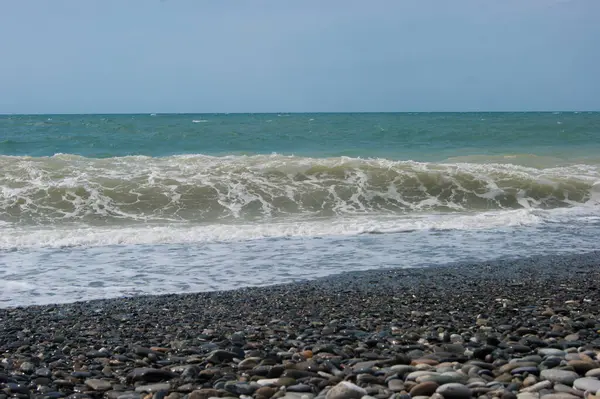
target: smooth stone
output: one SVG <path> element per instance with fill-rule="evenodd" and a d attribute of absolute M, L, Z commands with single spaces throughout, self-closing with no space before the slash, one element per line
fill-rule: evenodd
<path fill-rule="evenodd" d="M 472 392 L 469 388 L 462 384 L 456 383 L 449 383 L 440 386 L 436 389 L 436 393 L 440 394 L 446 399 L 468 399 L 472 397 Z"/>
<path fill-rule="evenodd" d="M 271 398 L 274 394 L 278 392 L 279 391 L 275 388 L 263 386 L 256 391 L 255 394 L 257 398 L 262 398 L 267 399 Z"/>
<path fill-rule="evenodd" d="M 467 387 L 471 388 L 486 387 L 486 381 L 482 380 L 469 380 L 467 384 Z"/>
<path fill-rule="evenodd" d="M 541 399 L 581 399 L 577 396 L 576 396 L 566 393 L 551 393 L 549 394 L 543 395 L 542 394 Z"/>
<path fill-rule="evenodd" d="M 520 362 L 516 363 L 509 363 L 502 366 L 497 370 L 500 374 L 513 372 L 512 371 L 512 370 L 520 368 L 529 367 L 537 367 L 537 363 L 533 362 Z"/>
<path fill-rule="evenodd" d="M 233 360 L 234 358 L 238 358 L 241 357 L 237 354 L 232 352 L 219 349 L 212 351 L 208 356 L 206 360 L 209 362 L 214 363 L 218 363 L 229 362 Z"/>
<path fill-rule="evenodd" d="M 439 366 L 434 370 L 438 373 L 442 373 L 455 372 L 455 370 L 453 366 L 451 365 L 447 365 L 449 366 L 443 366 L 441 367 Z"/>
<path fill-rule="evenodd" d="M 528 362 L 538 363 L 538 364 L 542 362 L 542 357 L 538 355 L 530 355 L 520 358 L 515 358 L 510 360 L 509 363 L 517 363 Z"/>
<path fill-rule="evenodd" d="M 414 381 L 418 378 L 423 376 L 440 375 L 440 374 L 430 371 L 414 371 L 405 376 L 405 380 L 410 381 L 408 380 L 412 380 Z"/>
<path fill-rule="evenodd" d="M 112 384 L 108 381 L 99 379 L 87 379 L 85 382 L 86 385 L 95 391 L 107 391 L 111 389 L 112 388 Z"/>
<path fill-rule="evenodd" d="M 480 368 L 488 370 L 492 370 L 494 369 L 494 365 L 490 363 L 485 362 L 481 361 L 473 360 L 465 364 L 465 365 L 472 366 L 476 366 Z"/>
<path fill-rule="evenodd" d="M 444 374 L 438 375 L 427 375 L 419 377 L 415 381 L 419 383 L 423 382 L 432 381 L 440 385 L 452 383 L 458 383 L 465 384 L 468 380 L 468 376 L 466 375 L 453 372 L 453 373 Z"/>
<path fill-rule="evenodd" d="M 229 392 L 239 395 L 252 395 L 256 389 L 255 387 L 251 385 L 246 382 L 241 382 L 231 381 L 226 383 L 225 384 L 224 389 Z"/>
<path fill-rule="evenodd" d="M 562 363 L 562 359 L 559 357 L 547 357 L 540 365 L 540 367 L 545 368 L 553 368 L 557 367 Z"/>
<path fill-rule="evenodd" d="M 288 369 L 284 371 L 283 376 L 297 379 L 301 378 L 305 378 L 318 377 L 318 374 L 315 372 L 306 371 L 293 369 Z"/>
<path fill-rule="evenodd" d="M 539 399 L 540 397 L 539 393 L 535 392 L 521 392 L 517 394 L 517 399 Z"/>
<path fill-rule="evenodd" d="M 282 395 L 281 399 L 314 399 L 315 395 L 311 393 L 302 393 L 292 392 L 287 392 L 283 397 Z"/>
<path fill-rule="evenodd" d="M 35 371 L 35 375 L 39 376 L 40 377 L 51 377 L 52 375 L 52 371 L 48 368 L 40 368 Z"/>
<path fill-rule="evenodd" d="M 566 352 L 562 350 L 551 348 L 540 348 L 537 353 L 543 356 L 550 356 L 563 357 L 563 359 L 566 355 Z"/>
<path fill-rule="evenodd" d="M 135 368 L 127 375 L 127 379 L 133 382 L 139 381 L 150 382 L 159 382 L 171 379 L 177 377 L 177 374 L 167 370 L 162 369 L 146 368 Z"/>
<path fill-rule="evenodd" d="M 404 365 L 394 365 L 389 369 L 393 372 L 397 373 L 402 376 L 409 373 L 416 371 L 416 369 L 414 366 Z"/>
<path fill-rule="evenodd" d="M 566 393 L 583 398 L 583 396 L 584 392 L 578 390 L 566 385 L 560 384 L 555 384 L 553 388 L 556 392 L 562 393 Z"/>
<path fill-rule="evenodd" d="M 171 389 L 171 387 L 169 383 L 157 383 L 159 384 L 142 385 L 135 388 L 135 391 L 138 392 L 152 393 L 160 391 L 167 391 Z"/>
<path fill-rule="evenodd" d="M 342 381 L 333 387 L 327 392 L 326 399 L 359 399 L 363 396 L 367 395 L 367 391 L 364 389 L 350 382 L 346 381 Z"/>
<path fill-rule="evenodd" d="M 8 383 L 4 386 L 12 393 L 16 393 L 29 394 L 29 390 L 27 386 L 23 384 L 12 383 Z"/>
<path fill-rule="evenodd" d="M 377 365 L 377 361 L 365 361 L 363 362 L 359 362 L 352 366 L 352 369 L 355 371 L 363 369 L 371 369 Z"/>
<path fill-rule="evenodd" d="M 410 394 L 413 398 L 416 396 L 430 396 L 434 394 L 439 386 L 436 382 L 430 381 L 426 381 L 428 382 L 423 382 L 416 385 L 410 390 Z"/>
<path fill-rule="evenodd" d="M 568 366 L 571 366 L 574 370 L 580 374 L 584 374 L 598 366 L 597 364 L 591 362 L 580 360 L 572 360 L 567 362 Z"/>
<path fill-rule="evenodd" d="M 251 357 L 243 360 L 237 365 L 239 370 L 248 370 L 253 368 L 257 366 L 263 360 L 260 358 L 255 357 Z"/>
<path fill-rule="evenodd" d="M 188 399 L 207 399 L 211 397 L 216 397 L 220 396 L 220 392 L 218 390 L 210 388 L 203 388 L 205 389 L 196 390 L 192 392 L 188 395 Z"/>
<path fill-rule="evenodd" d="M 295 385 L 296 383 L 296 379 L 289 377 L 279 377 L 281 378 L 277 379 L 276 386 L 288 386 Z"/>
<path fill-rule="evenodd" d="M 20 367 L 20 370 L 28 374 L 33 373 L 35 369 L 35 365 L 33 363 L 29 362 L 23 362 Z"/>
<path fill-rule="evenodd" d="M 415 359 L 410 363 L 413 365 L 417 366 L 423 364 L 429 365 L 431 366 L 435 366 L 439 364 L 439 361 L 433 359 L 423 358 L 418 358 L 420 359 Z"/>
<path fill-rule="evenodd" d="M 295 384 L 297 385 L 292 385 L 287 387 L 286 390 L 288 392 L 299 392 L 303 393 L 308 392 L 312 392 L 312 388 L 310 385 L 302 384 Z"/>
<path fill-rule="evenodd" d="M 582 360 L 581 357 L 582 356 L 578 353 L 567 353 L 566 357 L 565 355 L 565 360 L 569 361 L 576 360 Z"/>
<path fill-rule="evenodd" d="M 542 379 L 550 381 L 567 385 L 572 385 L 575 380 L 579 378 L 579 376 L 576 372 L 565 370 L 551 369 L 541 370 L 540 376 Z"/>
<path fill-rule="evenodd" d="M 274 386 L 278 385 L 279 378 L 273 378 L 269 379 L 260 379 L 256 381 L 258 385 L 263 386 Z"/>
<path fill-rule="evenodd" d="M 589 391 L 594 393 L 600 390 L 600 380 L 595 378 L 589 377 L 585 377 L 583 378 L 579 378 L 574 381 L 573 386 L 577 389 L 583 391 Z"/>
<path fill-rule="evenodd" d="M 552 381 L 546 380 L 537 383 L 521 390 L 523 392 L 537 392 L 543 389 L 547 389 L 552 387 L 553 385 Z"/>
<path fill-rule="evenodd" d="M 523 381 L 523 385 L 524 387 L 528 387 L 533 385 L 537 383 L 538 381 L 537 377 L 535 375 L 529 374 Z"/>
<path fill-rule="evenodd" d="M 527 373 L 532 374 L 539 375 L 540 371 L 537 367 L 518 367 L 520 368 L 513 369 L 510 373 L 514 375 L 518 374 L 522 374 Z"/>
<path fill-rule="evenodd" d="M 585 376 L 588 377 L 593 377 L 600 378 L 600 368 L 597 368 L 590 370 L 586 372 Z"/>
<path fill-rule="evenodd" d="M 405 388 L 404 382 L 401 380 L 397 379 L 393 379 L 388 382 L 388 388 L 393 392 L 400 392 L 404 390 Z"/>

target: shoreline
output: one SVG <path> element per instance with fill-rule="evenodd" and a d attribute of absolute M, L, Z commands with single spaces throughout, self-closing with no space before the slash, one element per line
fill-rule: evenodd
<path fill-rule="evenodd" d="M 545 279 L 571 275 L 574 269 L 588 269 L 594 271 L 594 262 L 600 272 L 600 250 L 577 253 L 565 253 L 557 255 L 535 255 L 527 257 L 510 257 L 494 259 L 486 261 L 458 262 L 402 267 L 398 267 L 345 271 L 316 278 L 258 286 L 245 286 L 228 289 L 204 291 L 130 295 L 103 298 L 85 299 L 67 302 L 4 306 L 0 306 L 0 314 L 3 310 L 70 306 L 69 305 L 99 304 L 127 300 L 138 300 L 142 301 L 146 299 L 168 297 L 188 297 L 222 295 L 236 291 L 277 290 L 307 285 L 325 285 L 342 287 L 347 283 L 357 284 L 359 278 L 369 279 L 382 277 L 391 278 L 397 277 L 412 278 L 419 276 L 428 276 L 435 279 L 435 274 L 441 270 L 445 273 L 467 273 L 468 277 L 483 279 L 520 278 L 519 273 L 527 270 L 529 274 L 540 271 L 539 277 Z M 395 286 L 404 282 L 394 282 Z"/>
<path fill-rule="evenodd" d="M 0 349 L 5 357 L 0 363 L 0 399 L 8 396 L 79 399 L 104 397 L 111 399 L 198 399 L 224 396 L 266 398 L 362 397 L 368 394 L 375 398 L 433 396 L 439 399 L 458 399 L 471 397 L 535 399 L 546 396 L 550 399 L 593 398 L 597 391 L 580 387 L 595 387 L 600 374 L 600 251 L 587 254 L 537 257 L 416 268 L 356 271 L 293 283 L 220 291 L 104 299 L 52 305 L 0 308 Z"/>

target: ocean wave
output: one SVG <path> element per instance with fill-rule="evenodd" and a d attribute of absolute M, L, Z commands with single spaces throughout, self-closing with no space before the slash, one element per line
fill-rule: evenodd
<path fill-rule="evenodd" d="M 358 216 L 333 219 L 317 218 L 309 220 L 297 218 L 266 223 L 246 223 L 191 225 L 181 224 L 117 226 L 96 226 L 92 227 L 81 224 L 52 226 L 14 226 L 6 228 L 0 238 L 0 250 L 15 250 L 37 248 L 92 247 L 94 246 L 183 244 L 307 237 L 354 236 L 364 234 L 378 234 L 411 233 L 417 231 L 473 230 L 535 225 L 543 222 L 546 216 L 531 210 L 513 210 L 466 214 L 410 215 L 402 217 L 381 215 L 377 217 L 367 216 Z"/>
<path fill-rule="evenodd" d="M 454 162 L 434 163 L 341 157 L 333 158 L 314 158 L 276 155 L 230 156 L 181 155 L 157 158 L 138 156 L 98 159 L 66 154 L 58 154 L 52 157 L 32 157 L 0 156 L 0 222 L 33 225 L 80 221 L 96 224 L 139 222 L 189 222 L 212 223 L 265 220 L 289 217 L 323 217 L 380 214 L 400 215 L 418 213 L 562 208 L 600 202 L 600 170 L 598 166 L 583 164 L 539 169 L 511 164 Z"/>

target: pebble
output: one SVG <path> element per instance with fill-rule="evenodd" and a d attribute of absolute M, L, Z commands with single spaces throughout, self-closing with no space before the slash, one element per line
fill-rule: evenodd
<path fill-rule="evenodd" d="M 525 392 L 538 392 L 544 389 L 551 388 L 553 385 L 552 381 L 546 380 L 545 381 L 541 381 L 533 385 L 523 389 L 522 391 Z"/>
<path fill-rule="evenodd" d="M 521 392 L 517 394 L 517 399 L 539 399 L 540 397 L 539 393 L 537 392 Z"/>
<path fill-rule="evenodd" d="M 599 366 L 595 363 L 582 360 L 572 360 L 567 363 L 567 365 L 573 368 L 576 372 L 580 374 L 584 374 L 591 370 L 598 367 Z"/>
<path fill-rule="evenodd" d="M 268 387 L 262 387 L 257 389 L 255 393 L 257 398 L 268 399 L 272 397 L 278 391 L 276 388 Z"/>
<path fill-rule="evenodd" d="M 213 293 L 140 297 L 0 310 L 0 399 L 200 399 L 232 397 L 243 399 L 324 399 L 329 398 L 430 399 L 598 399 L 595 388 L 600 375 L 599 292 L 594 289 L 600 276 L 597 266 L 575 273 L 571 263 L 556 267 L 541 267 L 525 262 L 517 268 L 479 266 L 462 270 L 454 267 L 352 273 L 325 280 L 327 284 L 311 281 L 288 285 Z"/>
<path fill-rule="evenodd" d="M 586 372 L 585 376 L 587 377 L 591 377 L 600 378 L 600 368 L 594 368 L 596 369 L 592 369 Z"/>
<path fill-rule="evenodd" d="M 552 369 L 541 370 L 540 376 L 542 379 L 554 382 L 555 383 L 559 383 L 567 385 L 573 385 L 573 382 L 580 376 L 575 372 L 566 370 Z"/>
<path fill-rule="evenodd" d="M 368 394 L 367 393 L 366 390 L 350 382 L 346 381 L 342 381 L 330 389 L 326 395 L 326 399 L 359 399 Z"/>
<path fill-rule="evenodd" d="M 315 395 L 311 393 L 304 393 L 286 392 L 285 395 L 280 398 L 285 399 L 314 399 Z"/>
<path fill-rule="evenodd" d="M 436 393 L 440 394 L 446 399 L 467 399 L 471 397 L 472 393 L 471 389 L 461 384 L 457 383 L 449 383 L 440 386 L 436 389 Z"/>
<path fill-rule="evenodd" d="M 583 391 L 587 391 L 596 392 L 600 391 L 600 380 L 596 378 L 588 377 L 583 378 L 579 378 L 574 381 L 573 386 L 577 389 Z"/>
<path fill-rule="evenodd" d="M 538 350 L 538 354 L 542 355 L 543 356 L 548 356 L 563 357 L 563 359 L 566 355 L 566 353 L 562 350 L 551 348 L 542 348 Z"/>
<path fill-rule="evenodd" d="M 431 371 L 414 371 L 405 376 L 405 379 L 411 381 L 409 380 L 415 381 L 420 377 L 428 376 L 439 375 L 438 373 Z"/>
<path fill-rule="evenodd" d="M 128 374 L 127 378 L 133 382 L 139 381 L 150 382 L 160 382 L 174 378 L 178 375 L 165 369 L 145 368 L 135 368 Z"/>
<path fill-rule="evenodd" d="M 541 399 L 579 399 L 579 397 L 566 393 L 551 393 L 549 394 L 543 395 L 542 394 Z"/>
<path fill-rule="evenodd" d="M 553 388 L 556 392 L 561 393 L 566 393 L 583 398 L 584 396 L 584 392 L 578 390 L 566 385 L 560 384 L 555 384 Z"/>
<path fill-rule="evenodd" d="M 143 385 L 137 386 L 135 389 L 136 392 L 154 393 L 155 392 L 162 391 L 166 391 L 170 390 L 171 386 L 169 383 L 157 383 L 159 384 Z"/>
<path fill-rule="evenodd" d="M 86 385 L 92 389 L 96 391 L 107 391 L 111 389 L 113 385 L 109 382 L 105 380 L 99 379 L 87 379 L 85 382 Z"/>
<path fill-rule="evenodd" d="M 388 382 L 388 388 L 393 392 L 400 392 L 404 390 L 405 388 L 404 382 L 401 380 L 397 379 L 393 379 Z"/>
<path fill-rule="evenodd" d="M 511 371 L 511 374 L 515 375 L 520 374 L 528 373 L 529 374 L 540 375 L 540 371 L 537 367 L 531 366 L 527 367 L 522 367 L 516 368 Z"/>
<path fill-rule="evenodd" d="M 436 382 L 430 381 L 426 381 L 428 382 L 423 382 L 416 385 L 410 389 L 410 393 L 413 398 L 416 396 L 431 396 L 436 391 L 439 386 Z"/>

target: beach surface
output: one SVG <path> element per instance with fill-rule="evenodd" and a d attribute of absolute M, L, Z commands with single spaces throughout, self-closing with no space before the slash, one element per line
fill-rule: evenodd
<path fill-rule="evenodd" d="M 224 291 L 110 299 L 64 304 L 0 309 L 0 399 L 11 397 L 24 398 L 197 399 L 213 397 L 270 398 L 401 398 L 430 397 L 450 399 L 477 397 L 511 399 L 555 399 L 598 398 L 600 367 L 600 251 L 576 255 L 536 257 L 471 264 L 353 272 L 297 283 Z"/>

